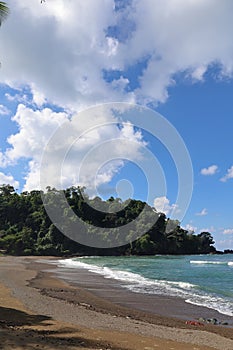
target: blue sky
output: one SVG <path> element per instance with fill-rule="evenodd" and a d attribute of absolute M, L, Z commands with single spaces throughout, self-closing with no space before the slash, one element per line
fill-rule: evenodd
<path fill-rule="evenodd" d="M 12 183 L 19 191 L 40 188 L 41 160 L 45 151 L 50 165 L 45 172 L 50 184 L 67 186 L 79 183 L 87 186 L 91 195 L 99 195 L 106 198 L 119 195 L 124 199 L 131 195 L 135 198 L 145 200 L 173 218 L 176 213 L 184 228 L 198 232 L 206 230 L 212 233 L 219 249 L 233 248 L 233 208 L 232 204 L 233 182 L 232 134 L 233 126 L 233 107 L 232 103 L 233 81 L 233 44 L 231 35 L 233 28 L 233 4 L 231 0 L 208 0 L 204 1 L 170 0 L 119 1 L 107 0 L 91 1 L 71 0 L 68 7 L 65 0 L 50 0 L 42 4 L 28 0 L 9 0 L 11 14 L 0 30 L 0 183 Z M 142 120 L 146 121 L 150 113 L 146 108 L 150 108 L 152 114 L 157 112 L 176 129 L 183 140 L 192 161 L 193 173 L 193 189 L 191 201 L 184 212 L 176 201 L 179 190 L 185 191 L 178 179 L 177 162 L 166 147 L 166 143 L 129 121 L 130 114 L 137 113 L 137 104 L 143 107 Z M 144 152 L 146 148 L 160 165 L 154 172 L 154 179 L 148 174 L 149 154 Z M 60 134 L 57 149 L 47 155 L 54 143 L 47 145 L 52 136 Z M 113 112 L 109 106 L 104 104 L 113 102 L 126 103 Z M 61 172 L 55 170 L 59 157 L 66 155 Z M 162 191 L 160 186 L 163 179 L 166 186 Z M 152 127 L 157 120 L 150 118 Z M 148 178 L 151 190 L 148 197 Z M 65 122 L 68 129 L 62 129 Z"/>

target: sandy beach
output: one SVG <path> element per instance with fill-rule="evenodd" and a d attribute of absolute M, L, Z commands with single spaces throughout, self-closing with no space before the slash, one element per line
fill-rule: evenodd
<path fill-rule="evenodd" d="M 137 300 L 126 303 L 117 303 L 111 300 L 111 295 L 107 298 L 102 293 L 91 291 L 90 284 L 85 287 L 85 282 L 79 286 L 75 286 L 71 283 L 60 279 L 51 266 L 41 262 L 41 257 L 7 257 L 0 257 L 0 349 L 120 349 L 143 349 L 147 350 L 156 349 L 199 350 L 217 349 L 232 350 L 233 346 L 233 327 L 227 327 L 207 325 L 201 326 L 191 326 L 185 324 L 184 312 L 183 317 L 169 317 L 161 312 L 157 315 L 148 312 L 144 309 L 134 307 Z M 158 302 L 160 309 L 164 301 L 160 298 Z M 47 256 L 44 261 L 48 260 Z"/>

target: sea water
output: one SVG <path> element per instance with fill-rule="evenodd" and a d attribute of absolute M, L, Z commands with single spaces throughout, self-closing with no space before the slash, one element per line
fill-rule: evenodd
<path fill-rule="evenodd" d="M 107 279 L 112 279 L 117 280 L 122 287 L 137 293 L 143 293 L 181 297 L 188 303 L 206 307 L 217 311 L 226 315 L 233 316 L 233 254 L 227 255 L 169 256 L 117 257 L 87 257 L 59 260 L 59 266 L 74 269 L 86 269 L 90 272 L 104 276 Z"/>

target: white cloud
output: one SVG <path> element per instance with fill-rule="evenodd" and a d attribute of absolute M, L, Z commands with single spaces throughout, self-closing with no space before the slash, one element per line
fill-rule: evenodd
<path fill-rule="evenodd" d="M 3 115 L 1 116 L 5 115 L 9 115 L 10 114 L 10 110 L 5 106 L 1 104 L 0 105 L 0 115 Z"/>
<path fill-rule="evenodd" d="M 43 93 L 39 91 L 37 91 L 32 85 L 32 89 L 31 89 L 33 97 L 33 102 L 39 107 L 41 107 L 46 101 L 46 99 Z"/>
<path fill-rule="evenodd" d="M 13 102 L 11 101 L 15 101 L 19 103 L 27 104 L 29 101 L 28 95 L 24 94 L 22 94 L 19 90 L 19 93 L 12 94 L 8 93 L 5 93 L 5 97 L 6 97 L 8 101 Z"/>
<path fill-rule="evenodd" d="M 4 168 L 6 166 L 7 162 L 6 157 L 4 153 L 5 152 L 1 152 L 0 150 L 0 167 Z"/>
<path fill-rule="evenodd" d="M 40 1 L 22 0 L 9 0 L 11 14 L 0 30 L 1 73 L 0 82 L 18 89 L 19 93 L 14 96 L 7 93 L 6 97 L 10 100 L 16 99 L 26 104 L 30 102 L 22 89 L 26 86 L 31 88 L 33 102 L 40 108 L 45 101 L 56 104 L 72 111 L 81 110 L 88 106 L 109 101 L 123 101 L 147 103 L 160 101 L 165 102 L 168 96 L 168 88 L 176 83 L 176 75 L 180 73 L 193 82 L 203 80 L 209 67 L 218 63 L 220 75 L 231 77 L 233 70 L 233 43 L 231 34 L 233 30 L 233 2 L 229 0 L 207 0 L 203 1 L 181 0 L 157 0 L 155 9 L 154 0 L 133 0 L 121 11 L 116 12 L 114 0 L 69 0 L 69 4 L 64 0 L 50 0 L 41 6 Z M 33 175 L 39 167 L 42 150 L 49 137 L 60 124 L 68 119 L 68 115 L 54 113 L 49 109 L 34 111 L 20 106 L 14 119 L 20 127 L 19 133 L 10 136 L 8 140 L 10 147 L 4 155 L 0 154 L 1 162 L 6 159 L 10 163 L 16 162 L 21 156 L 30 159 L 29 172 L 26 178 L 27 184 L 35 182 Z M 95 139 L 100 140 L 100 131 L 95 134 L 84 137 L 80 141 L 79 148 L 87 149 L 87 142 L 91 148 Z M 123 130 L 111 129 L 102 133 L 104 141 L 107 134 L 124 137 L 126 126 Z M 130 156 L 139 157 L 140 141 L 132 130 L 133 138 L 137 139 L 134 150 L 129 148 Z M 214 165 L 203 170 L 205 176 L 217 173 L 218 166 Z M 118 70 L 112 81 L 106 81 L 104 71 Z M 144 70 L 136 69 L 134 74 L 126 74 L 133 71 L 133 66 L 145 60 Z M 102 168 L 96 179 L 112 178 Z M 230 171 L 222 180 L 225 181 L 232 176 Z M 84 131 L 89 122 L 84 121 Z M 167 210 L 175 205 L 168 204 Z M 71 176 L 63 173 L 65 179 Z M 116 31 L 108 29 L 115 27 Z M 104 120 L 108 120 L 109 114 Z"/>
<path fill-rule="evenodd" d="M 195 214 L 198 216 L 205 216 L 209 213 L 208 212 L 206 208 L 204 208 L 201 210 L 202 211 Z"/>
<path fill-rule="evenodd" d="M 140 131 L 135 131 L 133 125 L 127 122 L 119 126 L 119 121 L 109 106 L 102 106 L 76 114 L 72 118 L 66 113 L 57 113 L 48 108 L 36 111 L 21 104 L 20 104 L 15 115 L 12 119 L 18 124 L 19 131 L 14 135 L 8 136 L 8 142 L 10 146 L 5 153 L 0 155 L 5 166 L 17 163 L 22 158 L 28 160 L 28 172 L 25 177 L 26 182 L 24 190 L 29 190 L 40 188 L 40 171 L 44 174 L 43 178 L 46 182 L 43 188 L 49 185 L 59 188 L 74 185 L 85 185 L 93 193 L 96 187 L 104 183 L 108 183 L 125 163 L 125 158 L 135 162 L 141 158 L 141 151 L 145 145 Z M 42 155 L 46 150 L 47 163 L 45 167 L 41 168 Z M 53 135 L 55 135 L 53 144 L 47 144 Z"/>
<path fill-rule="evenodd" d="M 192 79 L 198 80 L 202 80 L 205 73 L 209 66 L 216 63 L 220 66 L 221 74 L 232 75 L 233 60 L 232 59 L 233 45 L 229 29 L 233 28 L 232 15 L 233 3 L 229 0 L 225 0 L 220 3 L 218 0 L 194 1 L 172 0 L 157 0 L 155 9 L 154 0 L 144 0 L 146 1 L 135 0 L 133 2 L 135 11 L 132 16 L 134 19 L 136 28 L 130 39 L 126 42 L 124 47 L 118 48 L 123 51 L 122 55 L 128 55 L 127 63 L 130 64 L 140 58 L 149 57 L 148 65 L 141 78 L 141 87 L 138 92 L 148 100 L 157 99 L 161 101 L 166 100 L 168 94 L 167 89 L 173 83 L 174 75 L 178 73 L 184 73 Z"/>
<path fill-rule="evenodd" d="M 223 182 L 229 181 L 228 180 L 233 178 L 233 166 L 232 166 L 227 170 L 227 174 L 223 177 L 219 180 Z"/>
<path fill-rule="evenodd" d="M 7 185 L 12 185 L 16 190 L 19 186 L 19 182 L 14 179 L 12 175 L 7 175 L 1 172 L 0 173 L 0 185 L 6 184 Z"/>
<path fill-rule="evenodd" d="M 214 165 L 210 166 L 208 168 L 204 168 L 201 170 L 201 174 L 205 176 L 211 176 L 217 173 L 218 169 L 218 166 L 217 165 Z"/>
<path fill-rule="evenodd" d="M 195 80 L 200 81 L 204 80 L 204 75 L 207 70 L 207 67 L 205 66 L 200 66 L 195 69 L 194 70 L 191 74 L 192 78 Z"/>
<path fill-rule="evenodd" d="M 232 77 L 233 67 L 233 44 L 231 34 L 233 30 L 233 2 L 229 0 L 186 1 L 182 0 L 156 0 L 156 8 L 153 0 L 133 0 L 120 11 L 116 12 L 114 0 L 70 0 L 68 5 L 66 0 L 51 0 L 41 6 L 40 1 L 22 0 L 10 0 L 11 15 L 1 29 L 0 49 L 1 53 L 1 82 L 14 86 L 31 85 L 35 103 L 42 104 L 44 98 L 56 104 L 80 109 L 93 104 L 109 101 L 137 101 L 145 103 L 167 100 L 168 88 L 175 83 L 175 75 L 180 73 L 194 82 L 203 80 L 206 71 L 214 64 L 218 64 L 221 76 Z M 143 71 L 137 71 L 137 76 L 127 76 L 127 69 L 144 60 L 146 64 Z M 104 79 L 103 74 L 105 70 L 119 70 L 121 78 L 108 82 Z M 141 85 L 132 88 L 130 84 L 136 77 Z M 112 34 L 109 28 L 116 26 L 118 35 Z"/>
<path fill-rule="evenodd" d="M 204 227 L 201 228 L 197 226 L 191 221 L 189 222 L 191 223 L 189 223 L 184 226 L 182 226 L 183 228 L 187 230 L 191 233 L 200 234 L 202 232 L 210 232 L 212 234 L 216 232 L 216 228 L 214 226 Z"/>
<path fill-rule="evenodd" d="M 224 229 L 223 232 L 223 234 L 233 234 L 233 229 Z"/>
<path fill-rule="evenodd" d="M 204 232 L 208 232 L 212 233 L 216 232 L 216 228 L 213 226 L 209 226 L 211 227 L 205 227 L 198 230 L 198 233 Z"/>
<path fill-rule="evenodd" d="M 64 113 L 57 113 L 48 108 L 44 109 L 41 111 L 34 111 L 21 104 L 20 104 L 15 115 L 12 119 L 14 121 L 18 124 L 19 132 L 13 135 L 9 136 L 7 140 L 11 147 L 6 150 L 5 155 L 7 164 L 14 164 L 18 159 L 23 158 L 29 159 L 32 158 L 38 161 L 40 158 L 43 150 L 49 139 L 58 126 L 65 122 L 69 117 Z"/>
<path fill-rule="evenodd" d="M 32 87 L 33 98 L 34 102 L 42 104 L 44 97 L 56 104 L 81 109 L 96 103 L 124 99 L 123 94 L 119 85 L 123 88 L 127 81 L 119 81 L 116 89 L 116 83 L 111 85 L 104 80 L 102 70 L 113 67 L 112 58 L 116 55 L 118 43 L 117 39 L 106 37 L 106 30 L 111 25 L 115 25 L 114 0 L 84 1 L 70 0 L 68 6 L 64 0 L 51 0 L 43 6 L 39 2 L 33 3 L 28 0 L 20 1 L 12 0 L 9 5 L 11 9 L 11 15 L 2 30 L 0 49 L 4 54 L 2 60 L 1 81 L 7 83 L 12 86 L 25 84 Z M 133 99 L 133 94 L 129 93 L 126 99 L 132 103 Z"/>
<path fill-rule="evenodd" d="M 182 227 L 187 230 L 191 233 L 200 234 L 202 232 L 210 232 L 212 234 L 216 232 L 216 228 L 213 226 L 207 227 L 203 227 L 201 228 L 193 224 L 192 221 L 191 222 Z"/>
<path fill-rule="evenodd" d="M 233 239 L 230 239 L 226 240 L 220 240 L 218 243 L 219 249 L 233 249 Z"/>
<path fill-rule="evenodd" d="M 165 214 L 167 216 L 171 214 L 171 213 L 174 214 L 174 215 L 179 213 L 179 209 L 177 205 L 178 204 L 170 204 L 170 200 L 165 196 L 161 196 L 154 199 L 154 208 L 155 208 L 157 212 L 161 212 Z"/>
<path fill-rule="evenodd" d="M 198 228 L 191 223 L 187 224 L 184 226 L 184 229 L 188 231 L 190 233 L 195 233 L 196 232 Z"/>

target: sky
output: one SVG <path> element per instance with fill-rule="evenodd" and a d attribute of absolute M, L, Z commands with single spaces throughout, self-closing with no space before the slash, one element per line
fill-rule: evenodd
<path fill-rule="evenodd" d="M 12 184 L 19 192 L 42 188 L 51 185 L 57 188 L 78 185 L 85 186 L 90 196 L 99 196 L 106 199 L 112 195 L 126 199 L 130 197 L 146 201 L 169 217 L 180 219 L 182 227 L 195 232 L 209 231 L 213 235 L 218 249 L 233 249 L 233 156 L 233 106 L 232 102 L 233 84 L 233 0 L 84 0 L 48 0 L 41 4 L 39 0 L 9 0 L 10 15 L 0 29 L 0 184 Z"/>

